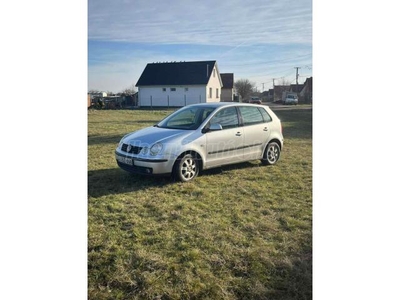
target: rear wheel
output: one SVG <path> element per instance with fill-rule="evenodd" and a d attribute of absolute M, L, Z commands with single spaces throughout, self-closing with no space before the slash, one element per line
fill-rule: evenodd
<path fill-rule="evenodd" d="M 198 175 L 199 171 L 199 164 L 197 158 L 191 154 L 186 154 L 176 162 L 174 170 L 174 174 L 175 178 L 183 182 L 191 181 L 193 179 Z"/>
<path fill-rule="evenodd" d="M 277 142 L 270 142 L 267 146 L 265 150 L 262 162 L 265 165 L 274 165 L 279 160 L 280 156 L 280 148 Z"/>

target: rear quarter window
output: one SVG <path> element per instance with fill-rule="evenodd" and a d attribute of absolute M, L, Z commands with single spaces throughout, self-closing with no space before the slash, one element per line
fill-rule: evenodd
<path fill-rule="evenodd" d="M 262 115 L 264 122 L 271 122 L 272 120 L 271 116 L 269 115 L 265 109 L 261 108 L 259 108 L 259 110 Z"/>

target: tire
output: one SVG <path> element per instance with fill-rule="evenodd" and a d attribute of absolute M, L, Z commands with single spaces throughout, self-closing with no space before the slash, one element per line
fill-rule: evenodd
<path fill-rule="evenodd" d="M 187 182 L 192 180 L 198 175 L 199 171 L 199 163 L 197 158 L 191 154 L 186 154 L 181 158 L 176 161 L 174 171 L 174 177 L 178 180 L 183 182 Z"/>
<path fill-rule="evenodd" d="M 276 164 L 280 157 L 280 146 L 275 142 L 270 142 L 267 146 L 265 150 L 262 162 L 265 165 L 272 165 Z"/>

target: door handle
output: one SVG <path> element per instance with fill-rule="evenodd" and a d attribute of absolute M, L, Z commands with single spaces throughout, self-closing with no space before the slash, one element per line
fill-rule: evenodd
<path fill-rule="evenodd" d="M 237 132 L 236 135 L 237 136 L 241 136 L 243 134 L 241 132 Z"/>
<path fill-rule="evenodd" d="M 268 128 L 266 127 L 262 130 L 264 131 L 268 131 Z"/>

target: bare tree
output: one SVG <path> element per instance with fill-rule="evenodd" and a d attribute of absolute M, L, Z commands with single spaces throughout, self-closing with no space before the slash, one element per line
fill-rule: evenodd
<path fill-rule="evenodd" d="M 132 85 L 122 91 L 123 94 L 128 95 L 132 95 L 136 93 L 135 85 L 133 83 Z"/>
<path fill-rule="evenodd" d="M 285 79 L 286 78 L 282 77 L 279 82 L 279 85 L 284 86 L 288 86 L 290 85 L 290 81 Z"/>
<path fill-rule="evenodd" d="M 245 99 L 249 98 L 252 93 L 255 89 L 255 83 L 251 82 L 247 79 L 241 79 L 237 81 L 236 81 L 234 85 L 235 85 L 235 88 L 238 94 L 241 96 L 242 100 Z"/>

